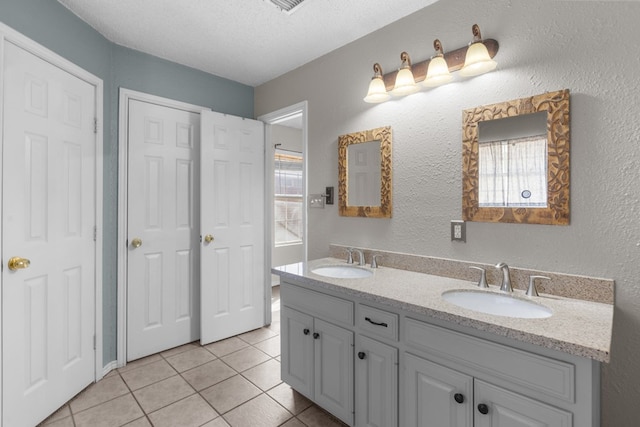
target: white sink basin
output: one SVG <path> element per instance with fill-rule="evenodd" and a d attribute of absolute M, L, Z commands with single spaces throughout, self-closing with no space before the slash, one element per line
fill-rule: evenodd
<path fill-rule="evenodd" d="M 330 265 L 326 266 L 320 266 L 315 268 L 311 270 L 312 273 L 320 275 L 325 277 L 338 278 L 347 278 L 351 279 L 356 278 L 363 278 L 370 277 L 373 273 L 372 271 L 367 269 L 356 266 L 350 265 Z"/>
<path fill-rule="evenodd" d="M 552 311 L 548 308 L 535 302 L 518 298 L 505 294 L 468 290 L 456 290 L 452 291 L 447 291 L 442 294 L 443 299 L 457 306 L 474 311 L 500 316 L 519 318 L 546 318 L 552 316 Z"/>

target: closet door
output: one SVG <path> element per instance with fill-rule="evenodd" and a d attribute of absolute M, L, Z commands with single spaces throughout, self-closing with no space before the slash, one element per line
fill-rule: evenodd
<path fill-rule="evenodd" d="M 201 169 L 201 343 L 205 344 L 258 328 L 264 325 L 265 271 L 265 243 L 264 126 L 262 122 L 207 111 L 203 111 L 201 117 L 202 128 Z"/>

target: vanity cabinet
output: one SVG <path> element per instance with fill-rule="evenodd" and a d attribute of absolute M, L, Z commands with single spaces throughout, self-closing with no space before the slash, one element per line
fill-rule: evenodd
<path fill-rule="evenodd" d="M 357 427 L 396 427 L 398 423 L 398 349 L 362 335 L 356 335 L 356 348 L 357 356 L 355 370 L 355 422 Z"/>
<path fill-rule="evenodd" d="M 353 318 L 353 303 L 302 289 L 290 289 L 290 294 L 286 290 L 286 285 L 282 285 L 281 295 L 283 303 L 281 311 L 281 372 L 282 380 L 307 397 L 348 424 L 353 426 L 354 369 L 354 334 L 351 330 L 333 324 L 344 319 Z"/>
<path fill-rule="evenodd" d="M 599 427 L 599 388 L 600 364 L 594 360 L 494 336 L 487 332 L 473 331 L 380 303 L 376 303 L 336 291 L 330 291 L 301 284 L 282 282 L 281 289 L 282 380 L 298 391 L 351 426 L 366 427 L 412 427 L 416 426 L 461 427 L 536 426 L 559 427 Z"/>

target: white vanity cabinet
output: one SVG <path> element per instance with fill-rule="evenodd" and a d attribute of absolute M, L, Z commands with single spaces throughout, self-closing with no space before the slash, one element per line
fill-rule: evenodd
<path fill-rule="evenodd" d="M 291 280 L 281 284 L 282 380 L 351 426 L 366 427 L 412 427 L 416 426 L 459 427 L 528 427 L 535 426 L 558 427 L 600 427 L 599 366 L 597 361 L 463 327 L 379 302 L 373 302 L 336 289 L 329 290 Z"/>
<path fill-rule="evenodd" d="M 282 380 L 307 397 L 348 424 L 353 425 L 354 374 L 353 370 L 354 356 L 354 332 L 336 324 L 353 324 L 353 303 L 348 301 L 282 283 L 281 288 L 282 307 L 281 312 L 281 372 Z"/>

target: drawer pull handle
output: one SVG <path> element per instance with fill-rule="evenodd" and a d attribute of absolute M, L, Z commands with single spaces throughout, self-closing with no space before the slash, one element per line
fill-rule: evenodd
<path fill-rule="evenodd" d="M 306 328 L 303 330 L 303 334 L 305 335 L 309 335 L 310 331 L 308 328 Z"/>
<path fill-rule="evenodd" d="M 454 399 L 457 403 L 462 404 L 464 401 L 464 395 L 460 393 L 456 393 L 454 396 Z"/>
<path fill-rule="evenodd" d="M 361 351 L 362 352 L 358 352 L 358 357 L 360 360 L 364 360 L 366 358 L 366 354 L 365 353 Z"/>
<path fill-rule="evenodd" d="M 313 338 L 316 339 L 318 339 L 320 335 L 319 333 L 315 332 L 313 334 Z"/>
<path fill-rule="evenodd" d="M 365 316 L 365 320 L 370 323 L 374 325 L 379 326 L 388 327 L 388 324 L 383 322 L 376 322 L 371 319 L 372 318 L 366 317 Z"/>
<path fill-rule="evenodd" d="M 489 407 L 485 404 L 479 404 L 478 406 L 478 410 L 481 414 L 485 415 L 488 414 L 489 410 Z"/>

